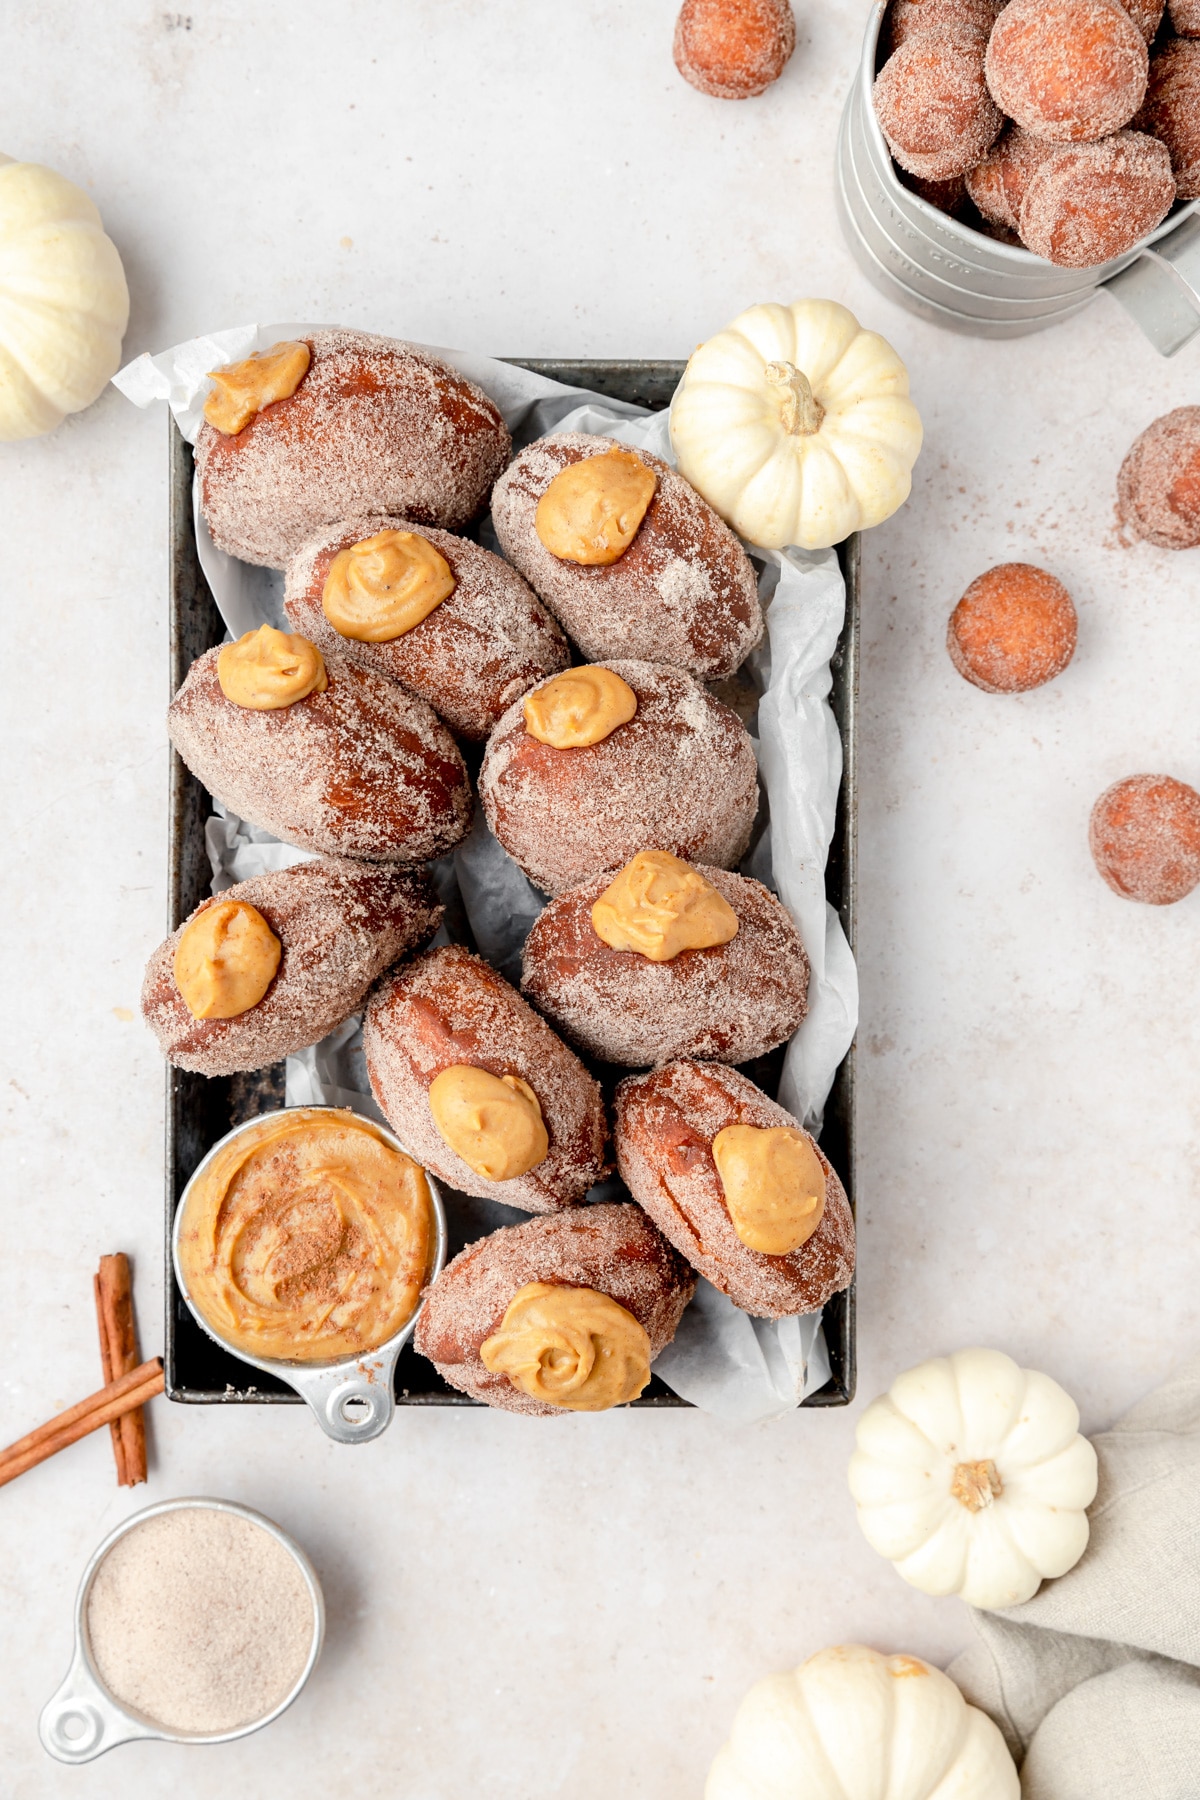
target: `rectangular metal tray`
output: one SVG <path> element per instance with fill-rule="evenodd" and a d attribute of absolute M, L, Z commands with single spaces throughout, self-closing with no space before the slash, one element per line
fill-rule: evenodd
<path fill-rule="evenodd" d="M 238 1122 L 284 1103 L 284 1066 L 280 1064 L 254 1073 L 216 1079 L 168 1067 L 166 1122 L 166 1292 L 165 1355 L 166 1394 L 173 1401 L 195 1404 L 255 1402 L 302 1404 L 292 1389 L 230 1356 L 202 1333 L 185 1306 L 174 1276 L 171 1241 L 174 1213 L 190 1174 L 212 1145 Z M 225 629 L 198 561 L 192 511 L 193 455 L 171 418 L 170 423 L 170 687 L 174 695 L 195 658 L 224 639 Z M 857 537 L 838 547 L 847 587 L 846 621 L 833 662 L 832 704 L 844 746 L 844 776 L 826 877 L 826 892 L 854 946 L 856 887 L 856 707 L 859 630 L 859 558 Z M 210 892 L 210 870 L 203 829 L 211 810 L 210 796 L 172 750 L 170 760 L 169 845 L 169 928 L 172 932 Z M 506 359 L 556 380 L 658 410 L 668 404 L 685 364 L 672 361 L 574 361 Z M 855 1391 L 855 1296 L 853 1287 L 829 1301 L 823 1314 L 831 1369 L 829 1382 L 802 1403 L 807 1407 L 846 1405 Z M 839 1068 L 826 1111 L 822 1145 L 854 1204 L 854 1047 Z M 409 1345 L 402 1352 L 396 1370 L 396 1402 L 405 1405 L 478 1405 L 443 1382 L 432 1365 Z M 465 1202 L 446 1189 L 451 1256 L 479 1234 L 481 1215 L 490 1228 L 525 1217 L 508 1208 Z M 687 1406 L 655 1377 L 636 1406 Z"/>

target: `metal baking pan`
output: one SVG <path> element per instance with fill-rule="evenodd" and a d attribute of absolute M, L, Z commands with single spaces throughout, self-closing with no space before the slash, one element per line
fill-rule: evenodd
<path fill-rule="evenodd" d="M 292 1388 L 226 1353 L 200 1330 L 185 1304 L 175 1280 L 171 1248 L 174 1214 L 190 1174 L 216 1141 L 248 1117 L 284 1104 L 284 1066 L 280 1064 L 249 1074 L 216 1079 L 167 1067 L 165 1392 L 172 1401 L 195 1404 L 255 1402 L 303 1404 Z M 174 694 L 195 658 L 224 639 L 225 629 L 198 561 L 192 513 L 193 454 L 170 419 L 170 689 Z M 859 628 L 859 545 L 854 537 L 838 548 L 847 586 L 846 622 L 833 661 L 832 703 L 844 747 L 844 776 L 826 877 L 827 894 L 854 946 L 856 894 L 856 707 Z M 204 825 L 211 812 L 210 796 L 172 750 L 170 760 L 169 835 L 169 931 L 173 931 L 211 891 Z M 508 359 L 556 380 L 658 410 L 668 404 L 685 364 L 672 361 L 573 361 Z M 853 1287 L 829 1301 L 823 1314 L 832 1376 L 802 1404 L 809 1407 L 846 1405 L 855 1391 L 855 1299 Z M 854 1204 L 854 1047 L 839 1068 L 827 1108 L 821 1143 Z M 398 1405 L 479 1405 L 451 1388 L 410 1344 L 400 1353 L 395 1380 Z M 484 1231 L 525 1218 L 515 1210 L 461 1196 L 441 1184 L 447 1212 L 449 1257 Z M 635 1406 L 686 1406 L 655 1377 Z M 779 1058 L 772 1068 L 755 1067 L 753 1077 L 774 1091 Z"/>

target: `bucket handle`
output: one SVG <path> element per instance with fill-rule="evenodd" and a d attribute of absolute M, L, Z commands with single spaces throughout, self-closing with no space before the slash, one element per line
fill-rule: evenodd
<path fill-rule="evenodd" d="M 1190 212 L 1176 227 L 1144 250 L 1134 261 L 1102 285 L 1128 311 L 1161 355 L 1170 357 L 1180 350 L 1200 331 L 1200 218 Z"/>

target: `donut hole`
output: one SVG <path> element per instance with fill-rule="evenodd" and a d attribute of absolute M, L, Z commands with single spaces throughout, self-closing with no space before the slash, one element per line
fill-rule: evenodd
<path fill-rule="evenodd" d="M 673 56 L 680 74 L 694 87 L 711 97 L 734 99 L 756 97 L 780 77 L 795 47 L 795 20 L 788 0 L 684 0 L 676 25 Z"/>
<path fill-rule="evenodd" d="M 1031 133 L 1056 142 L 1090 142 L 1117 131 L 1135 115 L 1145 95 L 1149 61 L 1144 37 L 1117 0 L 1011 0 L 998 19 L 987 46 L 986 73 L 990 92 L 1002 111 Z"/>
<path fill-rule="evenodd" d="M 1077 617 L 1069 592 L 1053 575 L 1033 565 L 1009 562 L 986 572 L 971 583 L 950 617 L 947 643 L 952 662 L 964 678 L 987 693 L 1008 694 L 1032 690 L 1055 678 L 1068 666 L 1076 647 Z"/>
<path fill-rule="evenodd" d="M 1032 172 L 1026 186 L 1019 214 L 1019 233 L 1028 248 L 1058 266 L 1081 268 L 1098 266 L 1132 249 L 1167 214 L 1176 195 L 1169 154 L 1163 143 L 1139 132 L 1123 131 L 1096 143 L 1061 146 Z"/>
<path fill-rule="evenodd" d="M 1153 57 L 1145 103 L 1133 122 L 1135 128 L 1162 140 L 1168 151 L 1179 200 L 1200 197 L 1200 44 L 1178 38 L 1169 42 Z"/>
<path fill-rule="evenodd" d="M 1186 897 L 1200 882 L 1200 795 L 1190 786 L 1170 776 L 1146 774 L 1126 778 L 1107 789 L 1094 806 L 1089 825 L 1089 844 L 1097 869 L 1110 888 L 1122 897 L 1153 905 L 1170 905 Z"/>
<path fill-rule="evenodd" d="M 1159 548 L 1184 549 L 1200 546 L 1200 406 L 1175 409 L 1152 423 L 1135 441 L 1123 464 L 1118 479 L 1118 516 L 1124 529 Z"/>
<path fill-rule="evenodd" d="M 874 82 L 874 102 L 878 120 L 897 163 L 914 176 L 941 182 L 962 175 L 982 158 L 1003 127 L 1003 119 L 989 95 L 984 75 L 984 39 L 970 30 L 941 29 L 912 35 L 889 59 Z"/>

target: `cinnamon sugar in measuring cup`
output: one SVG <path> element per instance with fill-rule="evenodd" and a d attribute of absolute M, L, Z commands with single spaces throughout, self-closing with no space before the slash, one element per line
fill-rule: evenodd
<path fill-rule="evenodd" d="M 277 1717 L 297 1697 L 318 1659 L 324 1631 L 324 1605 L 315 1572 L 298 1546 L 275 1523 L 238 1504 L 216 1499 L 185 1499 L 160 1503 L 123 1522 L 98 1548 L 84 1573 L 76 1604 L 76 1648 L 67 1676 L 40 1716 L 39 1731 L 43 1747 L 60 1761 L 80 1764 L 125 1741 L 159 1738 L 174 1742 L 215 1743 L 246 1735 Z"/>

